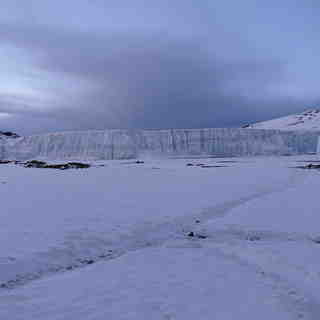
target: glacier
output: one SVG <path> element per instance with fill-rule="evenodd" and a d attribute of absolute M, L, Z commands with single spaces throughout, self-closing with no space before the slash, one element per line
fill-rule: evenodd
<path fill-rule="evenodd" d="M 21 137 L 14 139 L 0 139 L 0 159 L 23 160 L 39 158 L 43 158 L 55 160 L 70 159 L 101 160 L 124 159 L 133 159 L 151 156 L 157 157 L 166 156 L 197 156 L 201 155 L 220 156 L 245 156 L 268 155 L 291 155 L 317 152 L 319 132 L 311 131 L 289 131 L 258 129 L 226 128 L 210 128 L 206 129 L 176 129 L 154 130 L 129 130 L 119 129 L 76 131 L 52 133 Z"/>

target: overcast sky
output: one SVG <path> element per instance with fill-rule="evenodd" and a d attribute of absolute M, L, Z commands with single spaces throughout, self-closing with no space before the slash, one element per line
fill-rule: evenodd
<path fill-rule="evenodd" d="M 297 112 L 316 106 L 320 101 L 320 51 L 319 30 L 320 4 L 318 0 L 270 0 L 266 1 L 250 0 L 78 0 L 2 0 L 0 14 L 0 130 L 11 130 L 24 134 L 64 130 L 114 128 L 229 127 Z"/>

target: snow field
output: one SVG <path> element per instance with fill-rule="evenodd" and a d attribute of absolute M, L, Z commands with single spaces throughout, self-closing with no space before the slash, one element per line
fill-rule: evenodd
<path fill-rule="evenodd" d="M 318 221 L 316 195 L 319 173 L 313 170 L 292 169 L 298 160 L 312 159 L 309 157 L 149 160 L 141 166 L 129 161 L 110 161 L 103 167 L 80 170 L 61 171 L 42 169 L 27 169 L 8 165 L 0 167 L 1 223 L 0 283 L 12 284 L 13 290 L 3 288 L 0 293 L 0 319 L 75 319 L 203 319 L 292 319 L 316 319 L 319 312 L 317 290 L 320 286 L 318 270 L 320 245 L 313 241 L 317 234 Z M 221 168 L 201 168 L 198 163 L 227 165 Z M 207 239 L 198 239 L 197 234 L 206 235 Z M 195 233 L 196 237 L 187 237 L 190 231 Z M 188 168 L 190 162 L 196 164 Z"/>

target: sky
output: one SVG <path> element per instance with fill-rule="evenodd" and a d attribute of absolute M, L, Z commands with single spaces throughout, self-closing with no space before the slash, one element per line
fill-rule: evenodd
<path fill-rule="evenodd" d="M 2 0 L 0 14 L 0 130 L 9 130 L 24 134 L 34 134 L 53 131 L 116 128 L 173 128 L 236 127 L 248 123 L 264 120 L 319 107 L 320 50 L 319 31 L 320 2 L 315 0 L 273 0 L 265 1 L 243 0 L 239 1 L 179 0 L 27 0 Z"/>

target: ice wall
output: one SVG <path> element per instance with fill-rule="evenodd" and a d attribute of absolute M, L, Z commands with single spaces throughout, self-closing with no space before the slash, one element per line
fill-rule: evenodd
<path fill-rule="evenodd" d="M 21 160 L 37 158 L 62 159 L 131 159 L 145 156 L 204 155 L 231 156 L 270 155 L 299 154 L 316 152 L 319 133 L 303 131 L 290 131 L 226 128 L 216 129 L 183 129 L 161 130 L 99 130 L 72 132 L 66 132 L 37 135 L 15 139 L 0 141 L 0 158 L 5 159 L 12 159 Z"/>
<path fill-rule="evenodd" d="M 317 154 L 320 154 L 320 136 L 318 136 L 318 138 L 317 142 L 318 140 L 317 145 L 317 152 L 316 150 Z"/>

